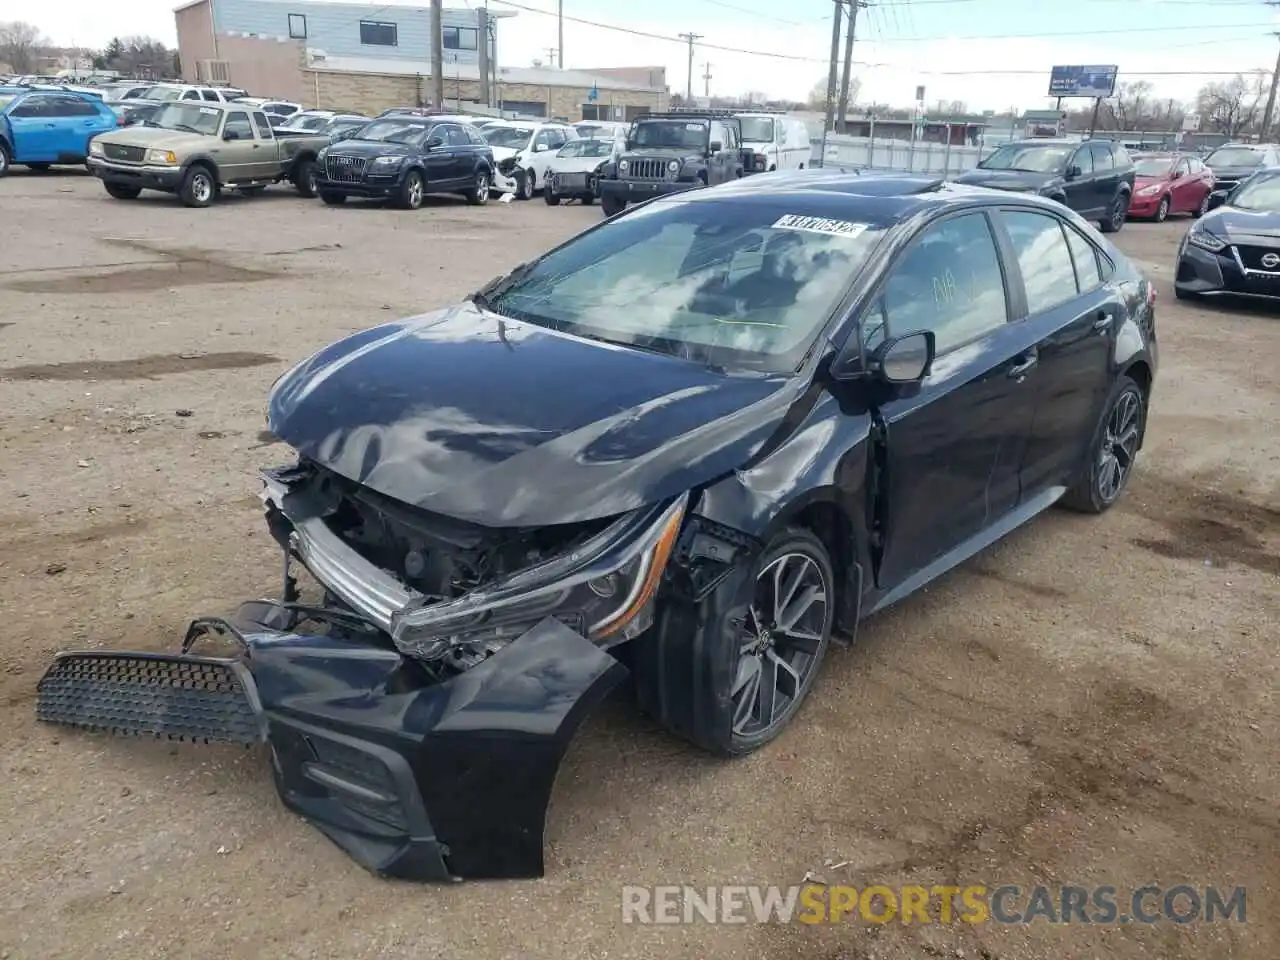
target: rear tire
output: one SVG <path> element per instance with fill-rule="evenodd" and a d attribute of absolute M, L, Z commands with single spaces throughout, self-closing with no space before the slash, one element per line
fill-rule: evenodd
<path fill-rule="evenodd" d="M 216 198 L 218 191 L 216 180 L 210 169 L 202 165 L 196 165 L 189 168 L 184 175 L 178 190 L 179 199 L 187 207 L 199 208 L 208 207 Z"/>
<path fill-rule="evenodd" d="M 481 169 L 476 173 L 473 187 L 465 195 L 468 203 L 472 205 L 485 205 L 489 201 L 491 189 L 491 180 L 488 170 Z"/>
<path fill-rule="evenodd" d="M 837 607 L 836 582 L 830 558 L 821 541 L 807 529 L 787 528 L 774 537 L 752 567 L 739 568 L 700 604 L 674 599 L 661 604 L 652 634 L 636 641 L 633 655 L 637 694 L 642 707 L 672 732 L 715 754 L 731 756 L 752 752 L 775 738 L 793 719 L 811 689 L 829 645 Z"/>
<path fill-rule="evenodd" d="M 1129 202 L 1129 194 L 1120 191 L 1113 201 L 1109 214 L 1099 225 L 1102 233 L 1115 233 L 1120 231 L 1124 225 Z"/>
<path fill-rule="evenodd" d="M 0 141 L 0 179 L 7 175 L 10 169 L 12 160 L 11 154 L 8 147 L 4 142 Z"/>
<path fill-rule="evenodd" d="M 578 199 L 579 199 L 582 205 L 592 205 L 595 200 L 595 195 L 592 193 L 584 193 L 579 195 Z"/>
<path fill-rule="evenodd" d="M 320 192 L 320 197 L 323 203 L 327 205 L 337 206 L 346 203 L 347 197 L 345 194 L 329 191 Z"/>
<path fill-rule="evenodd" d="M 1120 376 L 1114 385 L 1089 447 L 1088 458 L 1080 478 L 1061 499 L 1061 505 L 1078 512 L 1097 514 L 1103 513 L 1118 501 L 1129 481 L 1144 434 L 1147 409 L 1146 398 L 1138 384 L 1129 376 Z"/>
<path fill-rule="evenodd" d="M 104 187 L 107 193 L 113 198 L 120 200 L 133 200 L 138 198 L 141 193 L 141 188 L 133 187 L 120 184 L 108 183 L 104 183 Z"/>
<path fill-rule="evenodd" d="M 291 178 L 297 194 L 302 198 L 311 199 L 316 197 L 318 193 L 316 167 L 315 161 L 309 158 L 298 161 Z"/>
<path fill-rule="evenodd" d="M 611 217 L 625 210 L 627 205 L 627 201 L 604 195 L 601 199 L 601 204 L 603 212 L 606 217 Z"/>

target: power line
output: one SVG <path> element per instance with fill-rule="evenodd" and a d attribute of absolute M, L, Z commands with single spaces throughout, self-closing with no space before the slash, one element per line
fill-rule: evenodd
<path fill-rule="evenodd" d="M 880 39 L 876 43 L 922 42 L 932 42 L 962 40 L 989 40 L 1087 36 L 1117 34 L 1133 35 L 1134 28 L 1108 28 L 1092 30 L 1045 32 L 1014 34 L 952 35 L 917 37 L 888 37 Z M 1150 26 L 1142 28 L 1143 32 L 1202 31 L 1206 30 L 1258 28 L 1271 27 L 1273 22 L 1260 23 Z"/>

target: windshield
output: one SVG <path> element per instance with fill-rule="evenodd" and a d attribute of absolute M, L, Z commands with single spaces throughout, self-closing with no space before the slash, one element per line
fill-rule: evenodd
<path fill-rule="evenodd" d="M 668 121 L 650 121 L 637 123 L 630 136 L 631 145 L 638 148 L 668 148 L 692 150 L 701 150 L 707 145 L 709 125 L 705 122 L 692 122 L 676 120 Z"/>
<path fill-rule="evenodd" d="M 1160 177 L 1167 175 L 1176 161 L 1172 158 L 1152 157 L 1150 158 L 1142 158 L 1135 161 L 1135 176 Z"/>
<path fill-rule="evenodd" d="M 534 131 L 519 128 L 503 126 L 487 126 L 481 131 L 484 138 L 491 146 L 520 149 L 527 145 Z"/>
<path fill-rule="evenodd" d="M 1242 184 L 1228 202 L 1234 207 L 1244 209 L 1280 213 L 1280 175 L 1272 174 L 1256 174 Z"/>
<path fill-rule="evenodd" d="M 304 116 L 290 118 L 287 125 L 289 129 L 297 130 L 312 131 L 321 129 L 329 122 L 330 118 L 322 116 Z"/>
<path fill-rule="evenodd" d="M 592 158 L 607 157 L 612 153 L 614 145 L 613 141 L 589 139 L 572 140 L 559 150 L 557 154 L 558 157 L 577 157 Z"/>
<path fill-rule="evenodd" d="M 755 142 L 772 143 L 774 139 L 774 120 L 770 118 L 763 118 L 741 117 L 740 120 L 743 142 Z"/>
<path fill-rule="evenodd" d="M 153 86 L 146 89 L 142 94 L 142 98 L 146 99 L 166 101 L 177 100 L 182 94 L 182 90 L 178 88 L 159 86 Z"/>
<path fill-rule="evenodd" d="M 1223 147 L 1214 151 L 1206 158 L 1205 163 L 1211 166 L 1236 167 L 1249 167 L 1260 166 L 1262 162 L 1262 154 L 1246 147 Z"/>
<path fill-rule="evenodd" d="M 361 129 L 354 139 L 404 144 L 416 143 L 424 133 L 425 127 L 422 123 L 408 121 L 401 119 L 388 118 L 373 121 Z"/>
<path fill-rule="evenodd" d="M 1076 149 L 1074 145 L 1042 145 L 1008 144 L 998 149 L 978 165 L 984 169 L 1008 170 L 1045 173 L 1059 173 Z"/>
<path fill-rule="evenodd" d="M 485 305 L 503 315 L 583 336 L 659 352 L 719 367 L 783 373 L 796 368 L 876 245 L 882 232 L 866 225 L 799 213 L 783 204 L 686 202 L 654 204 L 574 238 L 521 273 Z"/>
<path fill-rule="evenodd" d="M 195 103 L 170 103 L 160 108 L 148 122 L 148 125 L 187 132 L 208 135 L 216 135 L 221 117 L 221 111 L 214 107 L 202 106 Z"/>

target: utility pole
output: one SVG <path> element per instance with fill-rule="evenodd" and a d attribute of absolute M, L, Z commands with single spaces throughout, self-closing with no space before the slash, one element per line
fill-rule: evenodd
<path fill-rule="evenodd" d="M 1272 76 L 1270 89 L 1259 134 L 1259 141 L 1264 143 L 1271 126 L 1277 95 L 1277 86 L 1280 81 L 1280 54 L 1278 52 L 1276 66 Z M 1280 33 L 1275 34 L 1275 36 L 1280 37 Z"/>
<path fill-rule="evenodd" d="M 858 9 L 869 6 L 866 0 L 848 0 L 850 7 L 844 54 L 843 72 L 837 114 L 837 127 L 840 132 L 846 132 L 846 116 L 849 106 L 849 97 L 851 86 L 851 77 L 852 57 L 855 37 Z"/>
<path fill-rule="evenodd" d="M 431 0 L 431 18 L 433 34 L 431 49 L 432 63 L 433 95 L 433 105 L 438 109 L 443 109 L 444 101 L 443 52 L 443 0 Z"/>
<path fill-rule="evenodd" d="M 698 35 L 691 32 L 678 34 L 679 37 L 687 41 L 688 47 L 686 100 L 688 105 L 692 103 L 694 44 L 696 40 L 702 39 L 702 35 Z"/>
<path fill-rule="evenodd" d="M 704 84 L 704 96 L 710 99 L 709 84 L 712 78 L 711 69 L 712 64 L 708 62 L 704 64 L 704 72 L 703 76 Z"/>
<path fill-rule="evenodd" d="M 843 0 L 833 0 L 834 5 L 833 28 L 828 83 L 825 107 L 825 117 L 822 144 L 823 159 L 825 162 L 825 150 L 827 135 L 833 124 L 833 116 L 836 103 L 838 79 L 839 53 L 843 7 Z"/>
<path fill-rule="evenodd" d="M 550 66 L 555 67 L 559 65 L 558 55 L 560 51 L 556 48 L 552 47 L 553 48 L 543 48 L 548 55 Z"/>
<path fill-rule="evenodd" d="M 564 19 L 563 0 L 558 0 L 557 10 L 558 26 L 558 47 L 556 53 L 556 62 L 557 66 L 563 69 L 564 63 Z"/>

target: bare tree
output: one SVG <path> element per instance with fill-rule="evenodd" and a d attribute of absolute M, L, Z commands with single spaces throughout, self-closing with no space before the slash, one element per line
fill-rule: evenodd
<path fill-rule="evenodd" d="M 11 69 L 21 74 L 36 72 L 40 51 L 49 44 L 35 26 L 21 21 L 0 22 L 0 62 L 7 63 Z"/>
<path fill-rule="evenodd" d="M 1123 131 L 1138 130 L 1143 126 L 1143 121 L 1152 106 L 1152 84 L 1147 81 L 1135 81 L 1118 84 L 1113 97 L 1105 102 L 1114 118 L 1116 128 Z"/>
<path fill-rule="evenodd" d="M 1257 121 L 1263 98 L 1268 88 L 1270 77 L 1266 72 L 1258 71 L 1248 75 L 1239 74 L 1227 81 L 1209 83 L 1201 89 L 1197 97 L 1197 110 L 1210 128 L 1235 139 L 1253 127 Z"/>
<path fill-rule="evenodd" d="M 825 109 L 828 89 L 828 81 L 825 77 L 816 83 L 811 90 L 808 97 L 808 106 L 812 109 L 821 110 Z M 861 87 L 861 80 L 856 76 L 850 78 L 849 93 L 849 105 L 856 103 Z M 837 100 L 839 91 L 837 87 Z"/>

